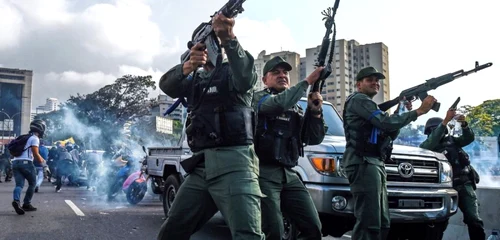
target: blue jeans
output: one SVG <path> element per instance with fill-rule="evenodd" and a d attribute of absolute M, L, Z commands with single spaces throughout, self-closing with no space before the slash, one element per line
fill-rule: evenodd
<path fill-rule="evenodd" d="M 30 204 L 33 196 L 36 183 L 36 171 L 32 161 L 22 160 L 13 160 L 12 165 L 13 173 L 16 185 L 14 189 L 13 196 L 14 201 L 20 201 L 21 193 L 24 186 L 25 180 L 27 180 L 29 185 L 26 192 L 24 199 L 24 204 Z"/>

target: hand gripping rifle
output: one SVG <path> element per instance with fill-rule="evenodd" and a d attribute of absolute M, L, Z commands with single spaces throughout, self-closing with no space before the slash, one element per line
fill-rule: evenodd
<path fill-rule="evenodd" d="M 221 49 L 220 44 L 216 35 L 213 29 L 212 20 L 207 23 L 201 23 L 197 28 L 193 34 L 193 39 L 187 43 L 188 50 L 182 54 L 181 59 L 182 64 L 189 60 L 190 56 L 190 49 L 198 43 L 204 43 L 208 52 L 208 58 L 215 68 L 222 59 L 218 59 L 221 54 Z M 222 13 L 225 17 L 229 18 L 233 18 L 244 11 L 242 4 L 247 0 L 230 0 L 216 13 Z"/>
<path fill-rule="evenodd" d="M 318 80 L 314 84 L 312 88 L 312 92 L 317 92 L 321 93 L 325 81 L 332 72 L 332 68 L 331 64 L 334 56 L 335 45 L 336 29 L 336 25 L 334 21 L 334 18 L 339 5 L 340 0 L 336 0 L 333 9 L 329 7 L 321 13 L 324 16 L 326 31 L 315 66 L 318 67 L 326 66 L 321 72 Z M 328 61 L 325 66 L 325 63 L 329 47 L 330 49 Z M 333 38 L 330 45 L 330 35 L 332 32 L 332 25 L 333 27 Z M 320 101 L 315 100 L 314 104 L 318 105 Z"/>
<path fill-rule="evenodd" d="M 213 29 L 212 24 L 212 19 L 207 23 L 201 23 L 197 28 L 193 34 L 193 39 L 187 43 L 188 50 L 181 55 L 181 64 L 183 64 L 190 59 L 190 49 L 196 44 L 201 42 L 205 44 L 208 52 L 208 57 L 213 66 L 217 67 L 222 60 L 223 59 L 218 57 L 221 56 L 221 49 L 219 41 Z M 222 13 L 225 17 L 229 18 L 233 18 L 244 11 L 242 4 L 247 0 L 230 0 L 216 13 Z M 162 115 L 166 116 L 175 110 L 182 102 L 183 107 L 187 107 L 187 103 L 183 97 L 181 97 Z M 195 72 L 190 75 L 195 77 Z"/>
<path fill-rule="evenodd" d="M 426 82 L 416 86 L 407 89 L 402 91 L 399 96 L 393 99 L 378 105 L 380 110 L 386 111 L 392 107 L 397 105 L 403 98 L 409 101 L 413 101 L 417 99 L 424 100 L 428 95 L 428 91 L 435 89 L 443 85 L 451 82 L 458 78 L 468 75 L 492 66 L 492 62 L 481 65 L 476 61 L 474 69 L 468 71 L 460 70 L 427 80 Z M 440 107 L 440 102 L 435 102 L 432 107 L 432 110 L 438 112 Z"/>

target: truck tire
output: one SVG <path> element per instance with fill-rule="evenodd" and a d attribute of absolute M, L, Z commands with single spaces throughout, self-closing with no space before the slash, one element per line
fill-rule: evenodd
<path fill-rule="evenodd" d="M 158 180 L 155 176 L 155 178 L 151 178 L 150 181 L 150 186 L 152 190 L 153 193 L 156 194 L 160 194 L 162 193 L 161 184 L 161 178 L 158 178 Z"/>
<path fill-rule="evenodd" d="M 284 215 L 283 220 L 284 232 L 282 238 L 282 240 L 288 240 L 297 239 L 297 235 L 298 235 L 297 229 L 295 225 L 291 220 L 291 219 L 285 216 Z"/>
<path fill-rule="evenodd" d="M 169 175 L 165 181 L 164 190 L 162 194 L 163 206 L 165 217 L 167 217 L 170 209 L 175 198 L 175 196 L 180 186 L 178 178 L 174 175 Z"/>

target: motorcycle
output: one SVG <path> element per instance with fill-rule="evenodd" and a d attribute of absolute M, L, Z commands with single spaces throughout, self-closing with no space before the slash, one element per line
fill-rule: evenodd
<path fill-rule="evenodd" d="M 135 205 L 141 201 L 144 197 L 147 191 L 147 181 L 149 177 L 146 172 L 147 168 L 147 161 L 145 156 L 142 162 L 141 169 L 135 172 L 128 177 L 123 184 L 122 189 L 125 192 L 127 201 L 131 204 Z M 146 154 L 146 148 L 143 145 L 143 150 Z"/>
<path fill-rule="evenodd" d="M 113 200 L 119 193 L 123 185 L 126 180 L 130 175 L 130 171 L 132 170 L 132 159 L 129 159 L 125 165 L 121 168 L 119 170 L 116 175 L 115 174 L 114 180 L 110 185 L 109 189 L 108 190 L 108 200 Z"/>

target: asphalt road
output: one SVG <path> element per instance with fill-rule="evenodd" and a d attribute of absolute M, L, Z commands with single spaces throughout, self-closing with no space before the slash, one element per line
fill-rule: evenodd
<path fill-rule="evenodd" d="M 24 215 L 17 215 L 11 205 L 14 182 L 0 183 L 0 240 L 7 240 L 42 240 L 65 239 L 83 240 L 92 239 L 106 240 L 145 239 L 155 239 L 159 229 L 164 220 L 162 205 L 157 195 L 146 195 L 145 199 L 135 206 L 128 204 L 123 194 L 116 201 L 108 202 L 105 197 L 98 196 L 95 192 L 89 191 L 84 187 L 63 187 L 61 193 L 56 193 L 53 185 L 45 180 L 39 192 L 34 195 L 32 203 L 39 210 L 32 212 L 28 212 Z M 190 238 L 194 240 L 215 239 L 231 239 L 230 233 L 221 216 L 217 214 L 198 232 Z M 27 187 L 24 187 L 21 202 Z M 335 239 L 330 236 L 323 239 Z M 349 239 L 347 236 L 341 239 Z"/>

